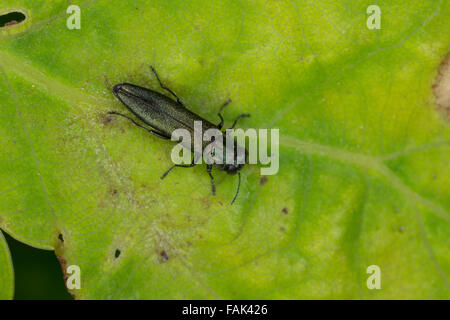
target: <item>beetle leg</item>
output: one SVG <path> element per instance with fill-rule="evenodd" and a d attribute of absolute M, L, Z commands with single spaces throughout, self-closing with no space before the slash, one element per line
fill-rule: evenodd
<path fill-rule="evenodd" d="M 180 165 L 178 164 L 174 165 L 167 170 L 160 178 L 161 180 L 165 178 L 174 168 L 178 167 L 182 167 L 187 168 L 195 166 L 195 163 L 193 163 L 189 165 Z"/>
<path fill-rule="evenodd" d="M 213 177 L 211 172 L 212 170 L 212 165 L 208 165 L 206 166 L 207 170 L 207 171 L 211 179 L 212 194 L 215 195 L 215 186 L 214 177 Z"/>
<path fill-rule="evenodd" d="M 229 129 L 233 129 L 237 123 L 239 119 L 240 120 L 242 118 L 250 117 L 250 114 L 246 113 L 239 115 L 235 120 L 233 124 Z"/>
<path fill-rule="evenodd" d="M 127 116 L 120 113 L 114 112 L 108 112 L 108 114 L 114 115 L 118 115 L 123 117 L 129 120 L 135 125 L 147 131 L 148 132 L 153 134 L 160 138 L 165 139 L 170 139 L 170 137 L 168 137 L 161 133 L 147 128 L 143 126 L 138 123 L 133 119 Z"/>
<path fill-rule="evenodd" d="M 222 117 L 221 113 L 223 110 L 231 101 L 229 98 L 221 107 L 219 110 L 218 115 L 221 121 L 220 122 L 217 126 L 219 130 L 221 130 L 223 126 L 224 122 L 223 115 Z"/>
<path fill-rule="evenodd" d="M 238 185 L 236 193 L 231 203 L 231 205 L 234 203 L 238 195 L 240 187 L 241 181 L 241 175 L 239 171 L 238 174 Z"/>
<path fill-rule="evenodd" d="M 153 66 L 150 66 L 151 69 L 158 81 L 161 87 L 162 88 L 166 90 L 173 95 L 176 99 L 178 103 L 184 107 L 184 105 L 179 97 L 170 89 L 163 84 L 160 79 L 156 71 Z"/>
<path fill-rule="evenodd" d="M 180 164 L 176 164 L 171 167 L 162 175 L 160 179 L 164 179 L 174 168 L 179 167 L 187 168 L 195 166 L 197 164 L 197 160 L 194 155 L 194 157 L 191 164 L 187 165 Z"/>

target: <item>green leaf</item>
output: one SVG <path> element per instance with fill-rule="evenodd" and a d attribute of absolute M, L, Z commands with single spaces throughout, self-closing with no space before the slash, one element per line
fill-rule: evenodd
<path fill-rule="evenodd" d="M 13 298 L 14 290 L 14 275 L 12 262 L 7 243 L 1 231 L 0 232 L 0 276 L 1 274 L 0 283 L 0 300 L 11 299 Z"/>
<path fill-rule="evenodd" d="M 450 42 L 450 7 L 447 1 L 377 1 L 381 11 L 381 30 L 368 30 L 366 9 L 374 1 L 151 1 L 88 1 L 81 5 L 81 29 L 67 30 L 67 1 L 6 1 L 0 5 L 0 13 L 20 9 L 28 16 L 24 23 L 0 29 L 0 172 L 0 227 L 16 238 L 35 247 L 55 250 L 63 266 L 78 265 L 81 269 L 81 289 L 71 291 L 78 298 L 104 299 L 163 298 L 177 299 L 232 298 L 246 299 L 351 298 L 373 299 L 396 298 L 449 298 L 450 129 L 447 118 L 437 111 L 431 89 Z M 216 111 L 228 97 L 234 101 L 225 109 L 226 126 L 242 111 L 252 115 L 238 124 L 247 128 L 280 128 L 280 171 L 261 180 L 260 166 L 250 165 L 244 168 L 241 192 L 234 206 L 229 205 L 237 186 L 237 179 L 216 170 L 217 196 L 211 196 L 209 178 L 204 167 L 174 170 L 164 181 L 159 177 L 169 167 L 172 145 L 137 128 L 124 119 L 106 116 L 107 111 L 127 112 L 113 96 L 109 85 L 127 81 L 162 92 L 147 66 L 154 65 L 165 84 L 175 91 L 189 108 L 210 121 L 219 122 Z M 379 265 L 381 272 L 381 290 L 371 290 L 366 286 L 369 265 Z"/>

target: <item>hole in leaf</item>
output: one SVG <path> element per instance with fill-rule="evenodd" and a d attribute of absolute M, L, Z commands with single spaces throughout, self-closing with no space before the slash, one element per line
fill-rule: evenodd
<path fill-rule="evenodd" d="M 26 15 L 21 12 L 17 11 L 13 11 L 2 15 L 0 15 L 0 28 L 5 27 L 6 27 L 18 24 L 26 19 Z"/>
<path fill-rule="evenodd" d="M 58 239 L 63 243 L 64 243 L 64 239 L 62 234 L 59 234 Z"/>
<path fill-rule="evenodd" d="M 118 258 L 120 256 L 121 252 L 119 249 L 116 249 L 115 254 L 115 258 Z"/>

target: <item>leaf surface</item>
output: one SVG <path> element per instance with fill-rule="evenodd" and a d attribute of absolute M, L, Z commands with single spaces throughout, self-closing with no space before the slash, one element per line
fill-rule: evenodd
<path fill-rule="evenodd" d="M 71 290 L 77 298 L 262 299 L 336 298 L 365 299 L 406 298 L 449 298 L 450 134 L 448 119 L 435 108 L 432 86 L 450 43 L 450 7 L 447 1 L 381 1 L 381 30 L 368 30 L 366 8 L 374 1 L 120 1 L 87 1 L 81 5 L 81 29 L 69 30 L 66 26 L 67 1 L 3 1 L 0 6 L 0 13 L 21 9 L 28 17 L 23 24 L 0 29 L 0 199 L 0 228 L 18 239 L 35 247 L 56 250 L 64 271 L 69 264 L 81 266 L 81 290 Z M 218 124 L 217 110 L 225 100 L 233 99 L 224 112 L 227 127 L 238 114 L 248 111 L 252 115 L 238 124 L 244 128 L 279 128 L 280 168 L 278 174 L 262 178 L 259 166 L 250 165 L 244 168 L 240 195 L 234 206 L 229 205 L 237 185 L 237 179 L 216 170 L 217 196 L 211 196 L 209 179 L 204 166 L 175 170 L 163 181 L 159 176 L 171 166 L 170 154 L 173 143 L 156 138 L 121 118 L 109 117 L 107 111 L 127 112 L 111 93 L 111 84 L 130 82 L 162 92 L 148 67 L 153 64 L 165 84 L 177 93 L 191 110 Z M 366 286 L 369 265 L 379 265 L 381 272 L 381 290 L 371 290 Z M 0 264 L 11 275 L 11 266 Z"/>
<path fill-rule="evenodd" d="M 0 273 L 1 277 L 0 286 L 0 300 L 12 299 L 14 292 L 14 279 L 13 268 L 10 254 L 5 238 L 0 230 Z"/>

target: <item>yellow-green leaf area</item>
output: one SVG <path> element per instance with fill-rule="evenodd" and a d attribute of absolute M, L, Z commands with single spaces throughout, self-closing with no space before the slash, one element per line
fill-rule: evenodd
<path fill-rule="evenodd" d="M 77 264 L 81 271 L 81 288 L 70 291 L 79 299 L 302 299 L 336 299 L 449 298 L 450 134 L 448 119 L 437 110 L 432 88 L 441 63 L 450 48 L 450 7 L 447 1 L 377 1 L 381 11 L 381 29 L 368 29 L 366 8 L 374 1 L 118 1 L 88 1 L 80 3 L 81 29 L 68 29 L 66 25 L 68 2 L 4 1 L 0 6 L 0 12 L 20 9 L 29 18 L 16 29 L 0 30 L 0 194 L 0 228 L 21 241 L 40 248 L 55 250 L 64 268 Z M 227 98 L 233 101 L 224 111 L 227 127 L 238 114 L 248 112 L 252 115 L 238 124 L 244 128 L 279 128 L 280 172 L 261 180 L 260 166 L 250 165 L 243 168 L 241 191 L 235 204 L 231 205 L 238 179 L 213 169 L 217 184 L 217 195 L 212 197 L 209 177 L 204 167 L 178 168 L 161 181 L 160 175 L 171 166 L 170 154 L 174 144 L 146 133 L 124 119 L 107 116 L 108 111 L 128 112 L 112 95 L 111 85 L 128 81 L 163 93 L 148 66 L 153 64 L 164 83 L 177 93 L 191 110 L 218 124 L 217 110 Z M 381 269 L 381 289 L 369 289 L 367 268 L 373 264 Z"/>

